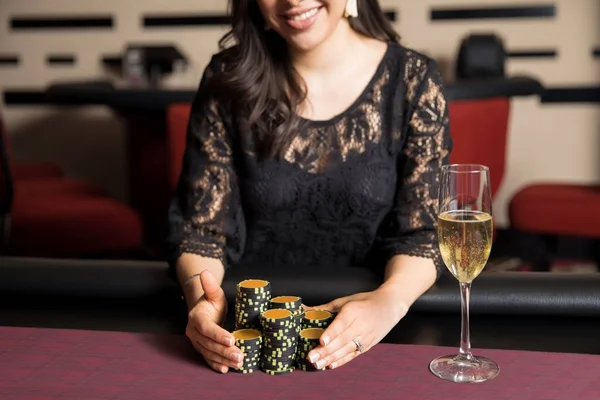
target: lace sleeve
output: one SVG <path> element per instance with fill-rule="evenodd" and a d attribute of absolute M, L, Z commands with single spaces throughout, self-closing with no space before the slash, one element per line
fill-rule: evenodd
<path fill-rule="evenodd" d="M 452 145 L 450 136 L 448 108 L 443 89 L 441 76 L 435 62 L 414 58 L 408 61 L 405 79 L 406 95 L 408 107 L 405 117 L 404 141 L 398 163 L 398 189 L 396 197 L 396 205 L 392 211 L 392 227 L 384 241 L 388 259 L 397 254 L 403 254 L 432 259 L 436 265 L 438 279 L 445 269 L 437 241 L 437 212 L 440 168 L 448 162 Z"/>
<path fill-rule="evenodd" d="M 232 133 L 222 106 L 210 93 L 206 85 L 207 80 L 218 67 L 213 59 L 206 69 L 191 109 L 181 173 L 177 189 L 170 206 L 168 215 L 169 223 L 169 230 L 167 242 L 168 260 L 172 270 L 181 253 L 190 253 L 221 260 L 226 268 L 232 262 L 236 262 L 240 257 L 243 245 L 245 231 L 236 173 L 233 160 Z"/>

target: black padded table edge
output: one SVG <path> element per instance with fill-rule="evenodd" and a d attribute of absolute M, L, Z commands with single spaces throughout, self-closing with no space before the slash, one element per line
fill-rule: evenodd
<path fill-rule="evenodd" d="M 26 295 L 108 299 L 129 299 L 159 297 L 177 298 L 180 294 L 178 286 L 169 278 L 167 263 L 161 262 L 107 260 L 73 260 L 3 257 L 0 260 L 0 294 L 5 297 Z M 484 273 L 474 281 L 471 297 L 471 312 L 487 314 L 595 317 L 600 316 L 600 274 L 575 274 L 508 272 Z M 270 279 L 275 294 L 291 294 L 303 297 L 309 305 L 316 305 L 346 295 L 375 289 L 380 284 L 378 277 L 365 268 L 350 268 L 329 272 L 308 267 L 285 270 L 281 267 L 277 270 L 234 266 L 227 271 L 223 286 L 229 301 L 234 301 L 236 282 L 249 277 Z M 445 276 L 413 305 L 412 310 L 423 312 L 456 312 L 460 303 L 458 284 L 452 277 Z"/>

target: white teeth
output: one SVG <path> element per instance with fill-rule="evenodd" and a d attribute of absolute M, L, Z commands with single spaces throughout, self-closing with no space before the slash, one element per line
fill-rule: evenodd
<path fill-rule="evenodd" d="M 317 13 L 318 9 L 319 8 L 314 8 L 304 13 L 290 17 L 292 18 L 289 18 L 295 21 L 303 21 L 313 16 Z"/>

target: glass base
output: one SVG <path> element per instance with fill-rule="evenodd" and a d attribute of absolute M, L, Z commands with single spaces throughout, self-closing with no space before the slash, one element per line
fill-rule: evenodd
<path fill-rule="evenodd" d="M 458 383 L 475 383 L 490 380 L 497 376 L 499 372 L 499 366 L 493 361 L 484 357 L 474 357 L 468 358 L 462 355 L 449 355 L 436 358 L 430 364 L 429 368 L 432 373 L 438 377 L 445 380 Z"/>

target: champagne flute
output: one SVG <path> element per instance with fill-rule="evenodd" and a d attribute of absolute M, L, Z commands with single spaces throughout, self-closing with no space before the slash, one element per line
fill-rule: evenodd
<path fill-rule="evenodd" d="M 471 283 L 481 272 L 485 266 L 491 251 L 493 234 L 492 205 L 488 167 L 474 164 L 456 164 L 442 166 L 439 197 L 438 234 L 440 250 L 446 267 L 459 282 L 461 294 L 461 337 L 459 354 L 442 356 L 431 361 L 429 368 L 432 373 L 442 379 L 458 383 L 487 381 L 498 375 L 500 369 L 495 362 L 487 358 L 473 355 L 471 351 L 469 319 L 469 303 Z"/>

